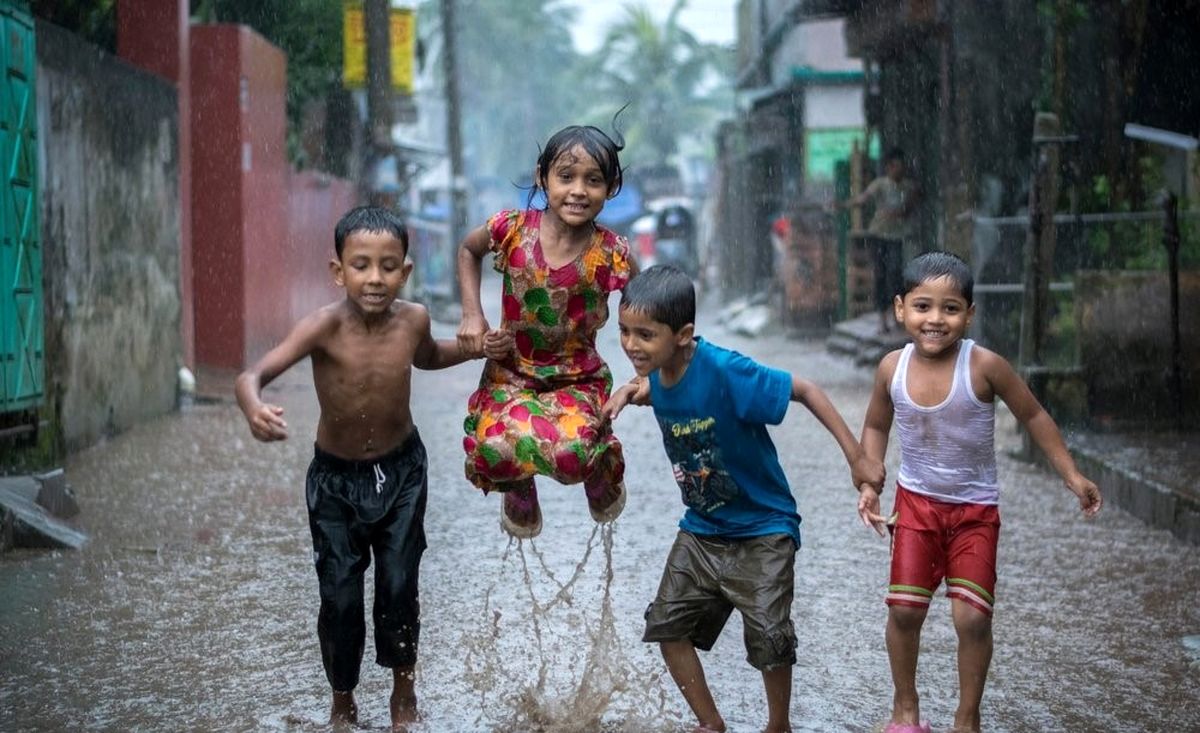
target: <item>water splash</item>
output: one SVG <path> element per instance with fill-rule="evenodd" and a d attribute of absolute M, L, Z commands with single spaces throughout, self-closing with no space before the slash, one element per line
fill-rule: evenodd
<path fill-rule="evenodd" d="M 524 541 L 511 539 L 500 559 L 500 571 L 483 594 L 482 627 L 463 636 L 467 650 L 465 679 L 479 695 L 480 712 L 475 724 L 489 723 L 497 730 L 520 730 L 535 733 L 588 733 L 596 731 L 645 731 L 675 728 L 667 709 L 667 692 L 660 679 L 664 673 L 639 670 L 626 653 L 618 634 L 612 598 L 613 570 L 613 524 L 595 525 L 582 554 L 566 582 L 560 580 L 531 539 L 527 555 Z M 586 611 L 581 625 L 562 615 L 574 606 L 575 595 L 597 545 L 603 546 L 604 561 L 598 618 Z M 498 590 L 507 587 L 515 564 L 521 575 L 521 593 L 528 602 L 528 609 L 506 618 L 496 599 Z M 523 633 L 531 644 L 533 655 L 506 654 L 503 650 L 519 643 Z M 554 591 L 543 600 L 547 580 Z M 531 666 L 536 665 L 535 680 L 529 681 Z"/>

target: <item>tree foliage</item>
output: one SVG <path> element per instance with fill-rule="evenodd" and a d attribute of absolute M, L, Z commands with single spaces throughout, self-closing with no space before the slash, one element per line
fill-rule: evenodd
<path fill-rule="evenodd" d="M 115 0 L 32 0 L 29 4 L 32 15 L 36 17 L 66 29 L 82 37 L 91 43 L 110 52 L 115 52 L 116 42 L 116 23 Z"/>
<path fill-rule="evenodd" d="M 615 109 L 628 103 L 630 120 L 627 137 L 632 155 L 658 165 L 665 164 L 678 150 L 680 141 L 684 136 L 708 131 L 717 115 L 729 111 L 732 94 L 727 84 L 713 83 L 727 77 L 732 63 L 731 55 L 726 49 L 699 41 L 693 34 L 679 24 L 679 15 L 687 0 L 675 0 L 665 21 L 659 25 L 647 5 L 626 5 L 626 17 L 608 29 L 603 44 L 591 60 L 599 95 Z"/>

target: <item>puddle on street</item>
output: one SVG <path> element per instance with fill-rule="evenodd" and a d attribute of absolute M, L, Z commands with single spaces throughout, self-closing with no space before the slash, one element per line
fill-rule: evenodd
<path fill-rule="evenodd" d="M 292 439 L 264 446 L 251 440 L 240 413 L 230 404 L 202 405 L 137 428 L 72 457 L 66 469 L 84 511 L 80 521 L 92 539 L 81 552 L 14 552 L 0 558 L 0 729 L 18 731 L 88 730 L 325 731 L 329 700 L 316 638 L 317 590 L 302 490 L 317 408 L 302 368 L 271 394 L 286 407 Z M 655 647 L 640 641 L 644 610 L 654 593 L 682 508 L 650 411 L 628 410 L 616 426 L 628 459 L 629 506 L 612 528 L 596 528 L 580 488 L 547 484 L 541 492 L 545 529 L 535 541 L 512 542 L 498 529 L 499 495 L 482 496 L 462 478 L 461 401 L 478 379 L 478 366 L 414 375 L 414 415 L 430 455 L 429 544 L 421 568 L 422 633 L 416 686 L 425 719 L 416 733 L 584 732 L 675 733 L 690 730 L 691 718 Z M 1182 641 L 1200 634 L 1200 548 L 1187 546 L 1109 506 L 1095 522 L 1083 522 L 1062 484 L 1042 470 L 1009 459 L 1001 445 L 1003 496 L 995 656 L 982 709 L 990 731 L 1186 730 L 1200 719 L 1198 653 Z M 800 407 L 772 432 L 804 517 L 793 615 L 799 640 L 791 718 L 798 731 L 868 731 L 886 717 L 890 702 L 882 596 L 887 574 L 887 545 L 858 524 L 843 461 L 832 441 Z M 741 621 L 734 613 L 712 652 L 701 656 L 715 698 L 733 733 L 759 731 L 766 718 L 761 676 L 745 663 Z M 770 339 L 748 343 L 721 334 L 719 340 L 778 366 L 817 377 L 852 425 L 860 425 L 870 376 L 825 355 L 819 344 Z M 955 701 L 954 640 L 947 600 L 937 595 L 923 637 L 919 682 L 924 712 L 937 727 L 950 725 Z M 369 641 L 357 696 L 366 729 L 386 729 L 390 674 L 375 665 Z M 997 427 L 998 440 L 1013 444 L 1010 421 Z M 629 377 L 607 346 L 618 381 Z"/>

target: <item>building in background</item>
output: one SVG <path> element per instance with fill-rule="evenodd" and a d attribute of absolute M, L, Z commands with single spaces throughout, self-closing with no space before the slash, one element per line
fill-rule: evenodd
<path fill-rule="evenodd" d="M 867 148 L 869 137 L 864 111 L 864 76 L 862 63 L 847 54 L 842 20 L 831 13 L 830 3 L 782 2 L 767 0 L 741 0 L 738 6 L 737 68 L 737 115 L 718 131 L 716 245 L 721 284 L 734 294 L 770 292 L 779 296 L 784 316 L 803 326 L 827 326 L 838 310 L 839 251 L 831 220 L 822 210 L 834 190 L 839 162 L 849 157 L 854 147 Z"/>

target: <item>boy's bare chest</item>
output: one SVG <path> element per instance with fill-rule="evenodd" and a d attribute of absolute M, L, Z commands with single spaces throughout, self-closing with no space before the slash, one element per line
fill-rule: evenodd
<path fill-rule="evenodd" d="M 391 394 L 408 388 L 415 351 L 415 341 L 400 335 L 384 338 L 334 337 L 320 356 L 314 356 L 314 370 L 317 381 L 344 397 L 354 395 L 369 399 L 372 395 Z"/>

